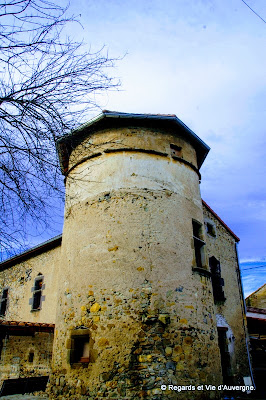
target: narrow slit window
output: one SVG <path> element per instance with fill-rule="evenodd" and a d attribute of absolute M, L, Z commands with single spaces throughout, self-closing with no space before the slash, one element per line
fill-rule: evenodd
<path fill-rule="evenodd" d="M 8 298 L 8 289 L 4 289 L 2 293 L 0 304 L 0 316 L 4 316 L 6 314 Z"/>
<path fill-rule="evenodd" d="M 220 351 L 221 361 L 222 372 L 223 378 L 223 383 L 227 385 L 233 384 L 232 379 L 231 362 L 230 355 L 228 347 L 227 332 L 227 328 L 219 328 L 218 326 L 218 343 Z"/>
<path fill-rule="evenodd" d="M 34 352 L 30 352 L 28 357 L 28 361 L 29 363 L 33 363 L 34 357 Z"/>
<path fill-rule="evenodd" d="M 202 239 L 202 225 L 198 222 L 194 220 L 192 221 L 193 229 L 193 234 L 194 250 L 196 266 L 198 268 L 204 268 L 204 249 L 205 243 Z"/>
<path fill-rule="evenodd" d="M 43 277 L 37 277 L 35 280 L 33 295 L 32 306 L 32 310 L 40 310 L 41 308 L 42 291 L 43 287 Z"/>
<path fill-rule="evenodd" d="M 4 346 L 3 341 L 5 340 L 2 338 L 0 338 L 0 361 L 2 356 L 2 351 Z"/>
<path fill-rule="evenodd" d="M 220 302 L 224 302 L 225 300 L 224 289 L 223 291 L 224 282 L 223 278 L 221 276 L 221 270 L 220 263 L 215 257 L 211 257 L 209 260 L 211 275 L 213 291 L 214 301 L 216 303 Z"/>

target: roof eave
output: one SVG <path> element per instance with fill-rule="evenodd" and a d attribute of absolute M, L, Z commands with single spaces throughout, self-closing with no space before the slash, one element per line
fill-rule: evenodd
<path fill-rule="evenodd" d="M 68 165 L 68 161 L 72 148 L 69 144 L 79 135 L 86 130 L 93 126 L 95 126 L 105 119 L 116 119 L 149 120 L 168 121 L 176 124 L 185 131 L 189 139 L 193 142 L 200 157 L 198 157 L 198 168 L 200 169 L 210 149 L 210 147 L 204 142 L 186 125 L 175 115 L 171 114 L 139 114 L 125 113 L 103 110 L 103 112 L 97 116 L 70 133 L 58 139 L 57 144 L 57 148 L 59 156 L 60 164 L 62 173 L 65 174 L 67 171 Z"/>
<path fill-rule="evenodd" d="M 0 271 L 8 268 L 14 265 L 24 261 L 36 255 L 40 254 L 44 252 L 52 249 L 61 245 L 62 238 L 62 234 L 61 234 L 42 243 L 27 250 L 22 253 L 12 257 L 0 263 Z"/>

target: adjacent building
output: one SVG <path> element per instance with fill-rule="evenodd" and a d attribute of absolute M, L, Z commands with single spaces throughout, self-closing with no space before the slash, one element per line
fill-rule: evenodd
<path fill-rule="evenodd" d="M 255 382 L 257 390 L 260 394 L 262 398 L 266 397 L 265 381 L 266 371 L 266 283 L 260 287 L 246 298 L 247 314 L 247 323 L 250 340 L 252 361 L 252 365 L 254 373 Z"/>

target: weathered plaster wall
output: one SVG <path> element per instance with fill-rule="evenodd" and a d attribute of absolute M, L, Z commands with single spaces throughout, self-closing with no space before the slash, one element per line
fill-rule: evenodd
<path fill-rule="evenodd" d="M 99 153 L 111 150 L 132 149 L 140 149 L 143 151 L 156 151 L 170 155 L 170 144 L 174 144 L 178 146 L 182 147 L 182 157 L 196 167 L 197 167 L 196 153 L 194 148 L 183 138 L 179 136 L 175 130 L 171 129 L 167 129 L 162 137 L 162 130 L 154 128 L 136 127 L 121 127 L 114 129 L 104 129 L 97 132 L 93 132 L 84 137 L 81 143 L 75 147 L 69 158 L 69 170 L 79 162 Z"/>
<path fill-rule="evenodd" d="M 197 162 L 196 153 L 193 147 L 182 139 L 170 132 L 162 134 L 157 130 L 150 131 L 144 128 L 121 128 L 110 132 L 105 130 L 92 134 L 72 151 L 69 161 L 69 172 L 66 183 L 66 216 L 71 211 L 71 207 L 76 203 L 81 203 L 89 198 L 97 197 L 104 191 L 127 189 L 127 190 L 147 188 L 153 190 L 168 190 L 181 194 L 192 202 L 196 202 L 201 208 L 198 181 L 198 177 L 187 163 L 197 170 Z M 170 143 L 182 147 L 182 155 L 180 159 L 183 163 L 171 158 Z M 96 155 L 96 158 L 88 158 Z"/>
<path fill-rule="evenodd" d="M 209 235 L 206 231 L 206 243 L 208 258 L 213 256 L 220 262 L 221 270 L 221 276 L 224 280 L 224 284 L 223 288 L 226 300 L 215 305 L 215 311 L 217 315 L 217 325 L 221 327 L 228 327 L 227 338 L 231 358 L 232 372 L 232 376 L 236 382 L 243 383 L 242 378 L 250 375 L 248 364 L 245 336 L 246 326 L 246 322 L 244 314 L 244 309 L 243 300 L 240 289 L 241 284 L 238 278 L 239 274 L 238 269 L 237 253 L 235 247 L 235 240 L 222 224 L 218 221 L 208 209 L 204 206 L 203 208 L 205 225 L 209 222 L 215 225 L 216 236 Z"/>
<path fill-rule="evenodd" d="M 5 379 L 9 379 L 49 375 L 51 366 L 53 339 L 53 333 L 36 332 L 34 336 L 15 336 L 11 335 L 3 339 L 0 361 L 0 386 Z M 34 354 L 32 362 L 29 361 L 30 352 Z"/>
<path fill-rule="evenodd" d="M 176 397 L 176 393 L 162 392 L 159 385 L 168 383 L 189 384 L 211 383 L 218 385 L 221 381 L 214 308 L 210 279 L 191 270 L 195 263 L 193 244 L 192 217 L 203 224 L 203 218 L 198 174 L 192 167 L 170 157 L 170 143 L 180 144 L 181 139 L 167 133 L 132 128 L 126 132 L 120 129 L 109 134 L 116 139 L 114 147 L 123 146 L 123 152 L 103 153 L 78 165 L 70 172 L 66 182 L 67 192 L 60 272 L 60 280 L 51 384 L 51 398 L 69 393 L 76 399 L 85 394 L 92 396 L 102 395 L 120 398 L 167 398 Z M 90 337 L 90 360 L 88 364 L 71 365 L 70 361 L 75 331 L 81 332 L 83 328 Z M 72 154 L 72 163 L 81 161 L 87 151 L 88 142 L 92 148 L 97 141 L 108 142 L 108 148 L 113 147 L 109 137 L 102 133 L 93 135 Z M 182 142 L 183 157 L 187 157 L 189 162 L 196 165 L 195 149 L 188 143 Z M 138 151 L 144 144 L 146 150 L 153 150 L 156 142 L 156 151 L 168 153 L 164 155 Z M 129 136 L 135 151 L 126 151 L 124 145 Z M 202 393 L 191 393 L 190 398 L 201 397 Z"/>
<path fill-rule="evenodd" d="M 4 319 L 11 321 L 38 322 L 49 323 L 54 323 L 56 310 L 58 281 L 58 269 L 61 253 L 60 246 L 38 255 L 4 270 L 0 274 L 0 291 L 4 288 L 8 288 L 8 304 L 6 313 Z M 33 295 L 32 289 L 34 286 L 34 281 L 40 272 L 44 277 L 43 281 L 44 287 L 42 294 L 45 298 L 41 303 L 41 310 L 33 312 L 32 307 L 29 302 Z"/>

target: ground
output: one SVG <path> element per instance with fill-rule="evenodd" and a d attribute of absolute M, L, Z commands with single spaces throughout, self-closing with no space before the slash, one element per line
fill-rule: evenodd
<path fill-rule="evenodd" d="M 17 394 L 15 395 L 9 395 L 1 397 L 1 400 L 48 400 L 48 397 L 45 397 L 35 396 L 31 394 Z"/>

